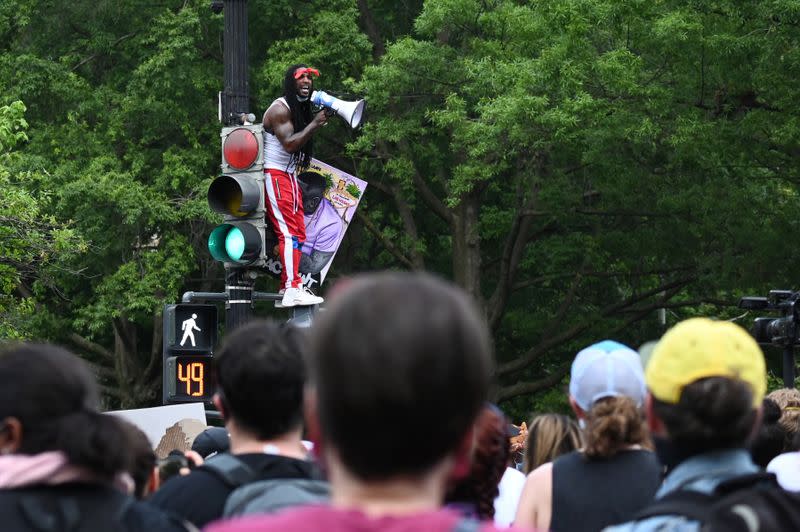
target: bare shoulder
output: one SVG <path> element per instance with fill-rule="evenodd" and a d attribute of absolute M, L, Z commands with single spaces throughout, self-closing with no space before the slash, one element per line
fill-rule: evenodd
<path fill-rule="evenodd" d="M 272 130 L 277 126 L 285 123 L 291 120 L 290 112 L 287 106 L 277 100 L 271 104 L 269 108 L 265 111 L 263 119 L 263 125 L 267 130 Z"/>
<path fill-rule="evenodd" d="M 542 488 L 546 486 L 549 488 L 552 482 L 552 474 L 553 466 L 552 461 L 539 466 L 528 475 L 526 482 L 526 487 L 530 486 L 532 488 Z"/>

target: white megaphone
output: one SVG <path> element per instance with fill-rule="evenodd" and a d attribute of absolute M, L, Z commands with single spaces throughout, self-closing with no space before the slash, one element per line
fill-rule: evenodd
<path fill-rule="evenodd" d="M 362 120 L 365 104 L 365 100 L 362 99 L 355 102 L 351 102 L 338 99 L 331 95 L 323 91 L 314 91 L 311 96 L 311 102 L 315 105 L 325 107 L 332 110 L 346 121 L 353 129 L 358 128 Z"/>

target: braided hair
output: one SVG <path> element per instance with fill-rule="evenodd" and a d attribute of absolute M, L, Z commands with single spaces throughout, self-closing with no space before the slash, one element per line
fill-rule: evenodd
<path fill-rule="evenodd" d="M 294 76 L 295 71 L 300 68 L 307 68 L 306 64 L 294 64 L 289 67 L 285 74 L 283 85 L 283 95 L 289 107 L 293 126 L 295 132 L 301 131 L 313 120 L 310 98 L 304 102 L 298 101 L 296 83 Z M 291 154 L 289 166 L 293 164 L 296 166 L 296 171 L 300 172 L 309 166 L 313 153 L 313 139 L 309 137 L 309 140 L 295 152 Z"/>

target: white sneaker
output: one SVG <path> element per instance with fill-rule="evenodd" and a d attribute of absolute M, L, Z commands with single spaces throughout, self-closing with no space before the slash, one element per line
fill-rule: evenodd
<path fill-rule="evenodd" d="M 282 301 L 282 297 L 281 299 L 275 300 L 274 305 L 275 308 L 284 308 Z M 285 295 L 286 289 L 280 289 L 277 294 L 283 297 Z"/>
<path fill-rule="evenodd" d="M 284 296 L 281 302 L 281 308 L 287 308 L 297 306 L 309 306 L 321 304 L 325 299 L 315 295 L 305 287 L 293 288 L 286 289 Z"/>

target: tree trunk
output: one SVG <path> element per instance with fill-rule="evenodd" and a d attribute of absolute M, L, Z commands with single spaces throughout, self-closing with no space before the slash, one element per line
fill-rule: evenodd
<path fill-rule="evenodd" d="M 463 288 L 483 307 L 483 300 L 481 292 L 481 249 L 478 223 L 479 219 L 479 201 L 476 193 L 470 193 L 465 195 L 460 203 L 454 210 L 455 215 L 452 223 L 453 245 L 453 277 L 455 282 Z"/>

